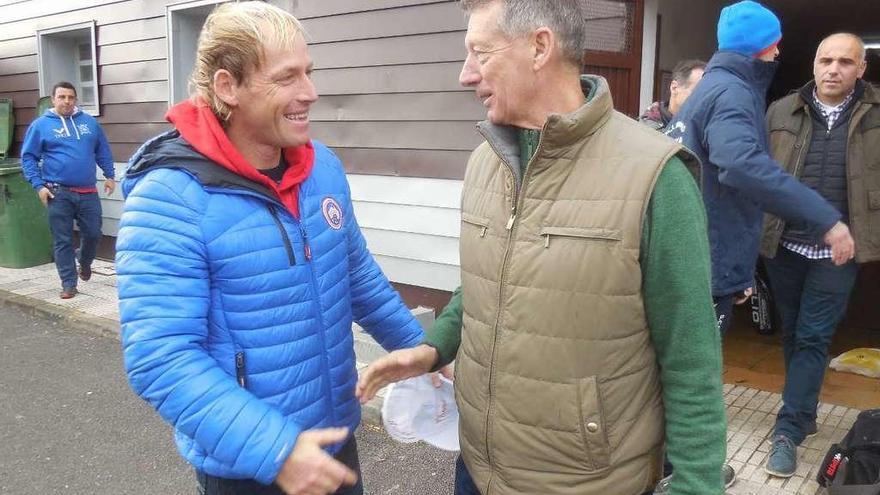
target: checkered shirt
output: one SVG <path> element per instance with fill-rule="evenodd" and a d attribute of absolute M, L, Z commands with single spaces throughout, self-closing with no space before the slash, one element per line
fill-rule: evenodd
<path fill-rule="evenodd" d="M 832 251 L 830 247 L 826 245 L 816 245 L 787 241 L 783 241 L 782 246 L 809 259 L 827 259 L 832 257 Z M 843 111 L 849 104 L 854 94 L 854 91 L 849 94 L 842 103 L 833 107 L 826 105 L 819 100 L 816 89 L 814 87 L 813 96 L 814 105 L 825 119 L 828 131 L 832 128 Z"/>

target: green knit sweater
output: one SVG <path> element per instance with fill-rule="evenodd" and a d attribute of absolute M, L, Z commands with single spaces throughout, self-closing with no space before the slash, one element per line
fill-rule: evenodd
<path fill-rule="evenodd" d="M 700 193 L 692 177 L 680 160 L 673 158 L 662 171 L 655 186 L 644 222 L 640 258 L 643 280 L 643 296 L 647 319 L 659 364 L 665 411 L 667 456 L 676 469 L 670 493 L 674 495 L 722 495 L 721 469 L 726 453 L 726 420 L 722 392 L 721 350 L 711 295 L 709 252 L 705 211 Z M 453 361 L 460 345 L 462 322 L 462 288 L 458 289 L 426 335 L 425 343 L 436 348 L 440 356 L 437 369 Z"/>

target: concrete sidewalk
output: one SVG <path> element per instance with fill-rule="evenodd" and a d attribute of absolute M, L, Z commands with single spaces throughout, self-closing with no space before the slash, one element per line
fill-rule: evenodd
<path fill-rule="evenodd" d="M 724 390 L 728 416 L 728 460 L 738 473 L 738 480 L 728 491 L 728 495 L 817 495 L 825 492 L 815 481 L 816 471 L 830 445 L 844 436 L 856 418 L 858 410 L 827 404 L 820 404 L 818 421 L 819 433 L 806 441 L 799 449 L 799 467 L 794 477 L 787 479 L 769 477 L 763 470 L 763 463 L 769 451 L 769 438 L 777 411 L 781 405 L 781 395 L 726 383 Z M 12 269 L 0 267 L 0 303 L 13 304 L 60 323 L 119 339 L 119 319 L 115 269 L 111 262 L 96 260 L 93 266 L 93 275 L 91 281 L 78 283 L 79 295 L 69 300 L 59 299 L 60 282 L 53 263 L 25 269 Z M 384 353 L 370 338 L 356 327 L 354 331 L 356 352 L 360 368 Z M 382 393 L 364 408 L 364 423 L 381 424 L 380 416 Z M 434 315 L 425 309 L 413 311 L 425 325 L 430 324 Z"/>

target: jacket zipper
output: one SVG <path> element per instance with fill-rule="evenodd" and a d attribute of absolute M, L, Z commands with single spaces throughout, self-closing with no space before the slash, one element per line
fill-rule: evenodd
<path fill-rule="evenodd" d="M 236 378 L 237 382 L 241 388 L 247 388 L 246 376 L 245 359 L 245 354 L 242 350 L 235 353 L 235 362 Z"/>
<path fill-rule="evenodd" d="M 320 329 L 319 334 L 322 351 L 322 360 L 326 377 L 325 384 L 325 395 L 330 402 L 329 408 L 330 412 L 330 421 L 332 425 L 336 425 L 336 420 L 333 394 L 329 379 L 330 375 L 330 371 L 329 354 L 325 335 L 327 328 L 323 313 L 319 296 L 316 290 L 318 283 L 313 263 L 311 263 L 312 256 L 308 241 L 308 235 L 301 221 L 297 219 L 296 221 L 299 227 L 304 243 L 304 249 L 311 280 L 311 284 L 309 284 L 309 289 L 317 306 L 318 320 L 320 323 Z M 302 206 L 299 211 L 303 211 Z"/>
<path fill-rule="evenodd" d="M 284 228 L 274 205 L 270 204 L 269 203 L 268 208 L 275 223 L 282 237 L 283 242 L 288 258 L 290 266 L 296 266 L 296 261 L 295 256 L 290 239 L 285 228 Z M 306 251 L 307 260 L 310 259 L 310 253 Z"/>
<path fill-rule="evenodd" d="M 494 388 L 498 338 L 498 329 L 500 321 L 505 291 L 505 281 L 511 250 L 511 242 L 514 237 L 516 225 L 516 219 L 520 201 L 524 194 L 530 165 L 540 149 L 546 132 L 542 131 L 540 139 L 532 157 L 523 169 L 519 191 L 516 186 L 515 173 L 512 166 L 507 162 L 486 134 L 481 131 L 489 145 L 508 170 L 514 183 L 512 188 L 511 203 L 511 212 L 506 227 L 508 233 L 504 255 L 502 260 L 501 271 L 499 279 L 498 307 L 493 328 L 493 341 L 490 360 L 489 393 L 489 403 L 487 409 L 485 428 L 485 439 L 487 460 L 490 466 L 490 476 L 487 485 L 487 492 L 491 494 L 491 488 L 495 473 L 492 462 L 491 445 L 491 430 L 494 405 L 493 393 Z"/>
<path fill-rule="evenodd" d="M 309 267 L 311 283 L 309 285 L 309 290 L 314 301 L 317 306 L 318 320 L 320 327 L 319 335 L 323 352 L 324 373 L 328 378 L 325 385 L 325 396 L 329 398 L 330 404 L 330 418 L 331 424 L 336 424 L 336 413 L 333 405 L 334 401 L 329 379 L 330 374 L 329 357 L 327 351 L 325 334 L 327 326 L 321 308 L 321 304 L 316 290 L 317 280 L 311 260 L 311 251 L 307 239 L 307 233 L 300 220 L 290 215 L 298 226 L 303 239 L 307 263 Z M 282 234 L 288 254 L 291 266 L 295 265 L 295 260 L 289 237 L 280 220 L 275 207 L 284 207 L 274 199 L 266 195 L 250 191 L 243 191 L 240 193 L 269 201 L 269 209 Z M 298 199 L 300 213 L 304 211 L 302 207 L 301 195 Z"/>
<path fill-rule="evenodd" d="M 299 224 L 302 238 L 304 243 L 304 253 L 307 261 L 311 261 L 312 258 L 310 246 L 308 240 L 308 235 L 301 222 Z"/>

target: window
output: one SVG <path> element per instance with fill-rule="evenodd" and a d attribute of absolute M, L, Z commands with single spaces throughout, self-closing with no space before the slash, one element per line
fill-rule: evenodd
<path fill-rule="evenodd" d="M 95 40 L 95 21 L 37 31 L 38 43 L 39 75 L 40 95 L 50 95 L 53 85 L 61 81 L 71 82 L 77 89 L 78 105 L 82 110 L 94 115 L 99 115 L 99 100 Z"/>
<path fill-rule="evenodd" d="M 195 62 L 199 34 L 207 18 L 218 3 L 224 0 L 200 0 L 173 5 L 167 7 L 167 15 L 169 79 L 169 103 L 174 104 L 186 99 L 189 95 L 188 84 Z"/>
<path fill-rule="evenodd" d="M 584 5 L 587 24 L 587 40 L 588 50 L 618 53 L 632 53 L 633 47 L 635 10 L 636 4 L 631 0 L 585 0 Z"/>
<path fill-rule="evenodd" d="M 167 6 L 166 11 L 168 43 L 169 83 L 169 104 L 175 104 L 189 97 L 189 79 L 194 68 L 199 35 L 206 20 L 217 4 L 223 3 L 229 0 L 194 0 Z M 270 0 L 269 3 L 289 12 L 293 10 L 295 0 Z"/>

